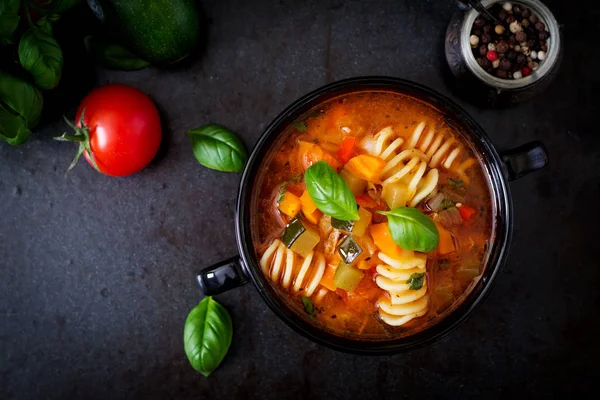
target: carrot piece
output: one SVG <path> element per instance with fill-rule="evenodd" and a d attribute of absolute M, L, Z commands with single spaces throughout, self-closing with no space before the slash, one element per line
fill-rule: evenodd
<path fill-rule="evenodd" d="M 378 157 L 364 154 L 351 158 L 346 165 L 343 167 L 358 178 L 373 182 L 377 181 L 381 172 L 387 163 L 384 160 Z"/>
<path fill-rule="evenodd" d="M 378 224 L 371 225 L 371 235 L 374 241 L 376 246 L 385 254 L 391 257 L 397 258 L 401 257 L 403 251 L 394 241 L 389 230 L 388 223 L 382 223 Z"/>
<path fill-rule="evenodd" d="M 303 210 L 303 214 L 306 219 L 307 220 L 313 224 L 317 225 L 320 219 L 323 214 L 320 210 L 316 209 L 312 213 L 308 213 Z"/>
<path fill-rule="evenodd" d="M 361 195 L 355 197 L 355 198 L 358 205 L 365 208 L 376 208 L 379 204 L 367 194 L 363 194 Z"/>
<path fill-rule="evenodd" d="M 337 153 L 338 158 L 342 164 L 346 164 L 355 154 L 355 143 L 356 137 L 348 137 L 344 138 Z"/>
<path fill-rule="evenodd" d="M 301 163 L 305 170 L 309 168 L 313 164 L 317 162 L 322 160 L 326 162 L 335 169 L 338 170 L 341 168 L 341 165 L 337 159 L 330 154 L 324 151 L 319 145 L 309 142 L 303 141 L 299 141 L 299 154 Z"/>
<path fill-rule="evenodd" d="M 325 272 L 322 278 L 321 277 L 320 285 L 324 286 L 326 288 L 331 291 L 336 291 L 337 288 L 334 283 L 334 278 L 337 267 L 336 265 L 329 264 L 326 268 Z"/>
<path fill-rule="evenodd" d="M 302 204 L 302 208 L 303 212 L 310 214 L 312 214 L 317 208 L 317 207 L 314 202 L 310 196 L 307 189 L 306 189 L 300 198 Z"/>
<path fill-rule="evenodd" d="M 467 206 L 463 204 L 459 207 L 457 207 L 460 214 L 462 218 L 465 222 L 469 220 L 476 212 L 474 208 Z"/>
<path fill-rule="evenodd" d="M 302 204 L 300 198 L 292 193 L 288 191 L 286 191 L 282 200 L 279 204 L 278 207 L 280 211 L 292 218 L 294 218 L 302 208 Z"/>
<path fill-rule="evenodd" d="M 448 254 L 453 252 L 456 250 L 452 236 L 449 231 L 444 228 L 441 224 L 436 223 L 439 235 L 440 240 L 438 245 L 437 250 L 440 255 Z"/>

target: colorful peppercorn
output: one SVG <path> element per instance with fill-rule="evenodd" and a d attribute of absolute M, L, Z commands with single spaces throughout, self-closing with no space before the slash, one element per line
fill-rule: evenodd
<path fill-rule="evenodd" d="M 496 51 L 488 51 L 486 55 L 486 57 L 489 61 L 493 61 L 497 59 L 498 57 L 498 55 Z"/>
<path fill-rule="evenodd" d="M 530 75 L 531 73 L 531 69 L 528 67 L 523 67 L 521 70 L 522 75 L 525 77 Z"/>

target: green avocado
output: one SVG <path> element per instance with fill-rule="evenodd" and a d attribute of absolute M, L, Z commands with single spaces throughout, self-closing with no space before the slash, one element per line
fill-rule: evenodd
<path fill-rule="evenodd" d="M 202 14 L 197 0 L 88 0 L 88 4 L 96 16 L 104 23 L 107 33 L 135 54 L 149 62 L 156 65 L 170 65 L 182 60 L 200 48 L 202 37 Z"/>

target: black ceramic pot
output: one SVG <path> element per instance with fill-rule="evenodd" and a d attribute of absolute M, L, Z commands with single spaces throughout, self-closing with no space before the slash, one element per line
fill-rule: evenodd
<path fill-rule="evenodd" d="M 385 77 L 359 77 L 332 83 L 310 93 L 295 102 L 281 113 L 266 129 L 253 151 L 243 173 L 238 196 L 235 226 L 239 255 L 203 270 L 198 275 L 198 282 L 205 295 L 213 295 L 235 288 L 251 280 L 269 307 L 286 323 L 295 330 L 313 341 L 341 351 L 368 354 L 386 354 L 405 350 L 429 343 L 447 334 L 468 316 L 490 291 L 496 276 L 506 260 L 510 243 L 513 223 L 512 202 L 508 182 L 547 165 L 547 157 L 543 145 L 538 142 L 530 143 L 510 151 L 499 154 L 480 126 L 463 110 L 450 100 L 423 86 L 401 79 Z M 252 242 L 250 214 L 255 204 L 255 182 L 263 162 L 282 139 L 281 133 L 292 123 L 314 107 L 334 97 L 360 91 L 382 91 L 399 93 L 411 96 L 427 103 L 438 109 L 450 124 L 463 134 L 465 140 L 479 157 L 491 188 L 495 227 L 485 268 L 480 279 L 460 304 L 448 315 L 430 327 L 409 336 L 385 340 L 359 339 L 340 336 L 320 328 L 311 323 L 309 319 L 286 306 L 261 270 Z"/>

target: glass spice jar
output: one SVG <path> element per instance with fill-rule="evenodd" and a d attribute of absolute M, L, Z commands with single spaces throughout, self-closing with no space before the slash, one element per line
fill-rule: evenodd
<path fill-rule="evenodd" d="M 473 54 L 470 38 L 473 25 L 479 13 L 459 0 L 459 10 L 454 14 L 446 31 L 445 53 L 449 68 L 454 76 L 450 84 L 459 95 L 480 105 L 485 104 L 492 106 L 505 106 L 526 101 L 545 90 L 557 74 L 562 57 L 563 50 L 560 26 L 551 12 L 544 4 L 537 0 L 520 0 L 509 3 L 527 7 L 544 23 L 550 35 L 547 41 L 548 50 L 544 61 L 533 74 L 517 79 L 502 79 L 489 73 L 478 64 Z M 503 5 L 506 1 L 488 0 L 481 0 L 482 5 L 487 8 L 497 3 Z"/>

